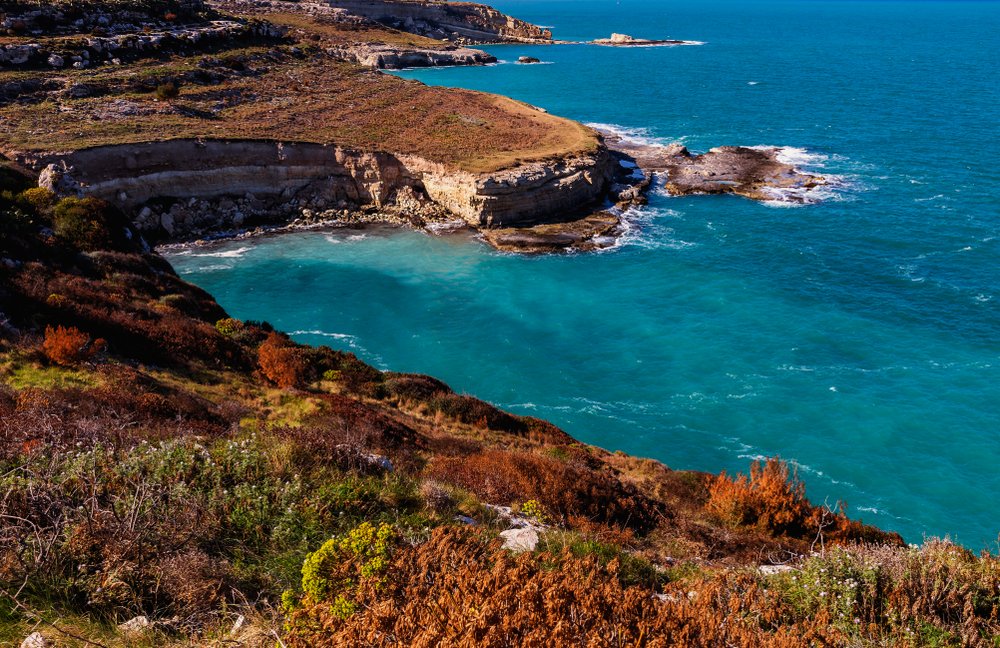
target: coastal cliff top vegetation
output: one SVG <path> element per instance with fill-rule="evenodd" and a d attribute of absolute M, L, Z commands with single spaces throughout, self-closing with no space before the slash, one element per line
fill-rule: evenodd
<path fill-rule="evenodd" d="M 57 198 L 8 165 L 0 168 L 0 644 L 16 645 L 28 635 L 57 645 L 140 646 L 550 645 L 625 646 L 995 646 L 1000 635 L 1000 560 L 939 540 L 908 548 L 900 537 L 846 518 L 839 507 L 813 505 L 792 467 L 777 459 L 755 463 L 745 476 L 699 474 L 581 444 L 548 422 L 507 413 L 426 376 L 378 371 L 345 351 L 299 345 L 265 323 L 233 320 L 207 293 L 181 280 L 161 257 L 147 250 L 123 214 L 96 198 Z"/>
<path fill-rule="evenodd" d="M 11 18 L 0 48 L 0 151 L 33 155 L 101 146 L 185 138 L 262 139 L 311 142 L 418 156 L 454 168 L 476 172 L 500 170 L 526 162 L 591 152 L 599 146 L 599 137 L 590 129 L 507 98 L 471 91 L 434 88 L 340 61 L 334 49 L 343 44 L 379 44 L 393 47 L 442 49 L 443 43 L 373 24 L 341 24 L 292 10 L 262 14 L 236 11 L 230 14 L 212 8 L 214 22 L 207 22 L 199 11 L 162 10 L 156 5 L 149 20 L 133 20 L 134 31 L 114 33 L 115 18 L 100 21 L 91 14 L 79 19 L 95 27 L 67 31 L 65 24 L 43 28 Z"/>

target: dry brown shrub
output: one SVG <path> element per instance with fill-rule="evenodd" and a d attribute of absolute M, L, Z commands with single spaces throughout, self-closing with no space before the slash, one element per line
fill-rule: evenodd
<path fill-rule="evenodd" d="M 223 601 L 227 583 L 231 577 L 228 565 L 220 559 L 212 557 L 198 549 L 191 549 L 183 553 L 160 560 L 156 570 L 160 575 L 162 589 L 171 602 L 172 611 L 190 624 L 196 626 L 201 624 L 206 617 L 216 612 Z"/>
<path fill-rule="evenodd" d="M 353 613 L 346 614 L 332 601 L 309 602 L 292 615 L 292 631 L 286 639 L 289 647 L 353 646 L 459 646 L 506 647 L 515 646 L 658 647 L 777 646 L 834 645 L 839 636 L 824 613 L 796 622 L 783 618 L 787 611 L 777 594 L 767 591 L 752 575 L 724 575 L 669 590 L 659 599 L 647 588 L 621 586 L 616 561 L 603 565 L 593 557 L 576 558 L 568 554 L 510 554 L 474 531 L 459 529 L 436 529 L 425 544 L 397 549 L 384 579 L 366 579 L 358 585 Z"/>
<path fill-rule="evenodd" d="M 74 327 L 65 327 L 60 325 L 56 327 L 46 326 L 42 349 L 47 358 L 54 363 L 65 366 L 71 366 L 89 359 L 98 346 L 98 344 L 90 345 L 90 336 Z"/>
<path fill-rule="evenodd" d="M 887 600 L 896 622 L 904 625 L 915 626 L 928 623 L 948 630 L 961 637 L 963 646 L 996 645 L 985 642 L 984 637 L 1000 637 L 1000 558 L 987 554 L 977 556 L 967 549 L 947 541 L 932 540 L 925 543 L 920 550 L 898 550 L 894 561 L 883 559 L 881 563 L 889 574 L 892 584 Z"/>
<path fill-rule="evenodd" d="M 441 513 L 449 511 L 453 509 L 455 505 L 455 500 L 451 493 L 441 484 L 433 480 L 426 480 L 420 484 L 420 494 L 426 505 L 429 509 L 435 512 Z"/>
<path fill-rule="evenodd" d="M 282 388 L 291 388 L 299 385 L 304 381 L 308 367 L 301 351 L 287 339 L 276 333 L 271 333 L 258 349 L 258 366 L 265 377 Z"/>
<path fill-rule="evenodd" d="M 315 397 L 323 402 L 322 409 L 305 420 L 303 426 L 275 430 L 278 435 L 293 442 L 294 457 L 297 464 L 304 467 L 312 467 L 322 465 L 336 465 L 344 469 L 369 469 L 373 467 L 372 462 L 365 457 L 372 453 L 386 455 L 398 466 L 407 466 L 416 449 L 423 446 L 423 440 L 414 430 L 373 406 L 339 394 L 316 394 Z"/>
<path fill-rule="evenodd" d="M 488 503 L 512 504 L 534 499 L 539 501 L 552 513 L 565 519 L 571 516 L 581 516 L 600 522 L 630 527 L 639 531 L 650 530 L 666 513 L 664 507 L 640 494 L 635 488 L 621 482 L 609 472 L 530 453 L 492 449 L 468 456 L 439 458 L 432 462 L 429 472 L 432 477 L 468 489 Z"/>
<path fill-rule="evenodd" d="M 834 543 L 865 542 L 901 545 L 903 540 L 898 534 L 885 532 L 846 518 L 842 504 L 836 510 L 823 506 L 813 506 L 805 496 L 805 484 L 798 479 L 797 471 L 790 471 L 787 463 L 778 458 L 768 458 L 766 462 L 756 461 L 752 463 L 749 477 L 741 474 L 734 479 L 722 472 L 709 487 L 709 500 L 704 507 L 708 512 L 726 524 L 737 527 L 757 527 L 772 534 Z"/>

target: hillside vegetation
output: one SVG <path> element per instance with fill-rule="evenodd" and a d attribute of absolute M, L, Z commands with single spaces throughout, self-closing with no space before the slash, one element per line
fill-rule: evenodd
<path fill-rule="evenodd" d="M 265 323 L 232 320 L 207 293 L 182 281 L 111 206 L 95 199 L 57 198 L 9 167 L 0 168 L 0 645 L 16 645 L 31 632 L 65 646 L 390 646 L 996 646 L 1000 641 L 1000 561 L 939 540 L 908 548 L 900 538 L 810 503 L 794 471 L 777 459 L 754 465 L 746 476 L 691 473 L 579 443 L 550 423 L 507 413 L 426 376 L 377 371 L 348 352 L 298 345 Z M 511 546 L 509 530 L 518 526 L 521 541 Z"/>

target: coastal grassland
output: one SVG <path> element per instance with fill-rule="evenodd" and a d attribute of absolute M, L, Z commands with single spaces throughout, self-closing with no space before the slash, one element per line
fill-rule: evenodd
<path fill-rule="evenodd" d="M 320 43 L 328 46 L 360 43 L 373 44 L 387 44 L 401 47 L 439 50 L 448 47 L 447 43 L 422 36 L 398 30 L 376 23 L 353 24 L 296 13 L 276 11 L 267 13 L 266 18 L 269 22 L 292 30 L 292 34 L 306 42 Z M 250 18 L 259 16 L 244 16 Z"/>
<path fill-rule="evenodd" d="M 258 139 L 319 143 L 417 156 L 453 169 L 482 173 L 512 167 L 522 162 L 561 158 L 593 151 L 599 146 L 599 135 L 583 125 L 548 114 L 511 99 L 478 92 L 432 87 L 339 62 L 320 48 L 305 43 L 301 46 L 243 43 L 186 56 L 168 55 L 79 70 L 0 71 L 0 88 L 6 88 L 6 101 L 0 96 L 0 151 L 37 154 L 69 151 L 92 147 L 185 138 Z M 179 86 L 179 96 L 167 99 L 156 89 L 169 82 Z"/>

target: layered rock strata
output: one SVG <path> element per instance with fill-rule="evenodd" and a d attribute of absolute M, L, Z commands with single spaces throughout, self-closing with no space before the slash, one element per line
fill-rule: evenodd
<path fill-rule="evenodd" d="M 442 214 L 457 216 L 476 229 L 524 225 L 553 220 L 564 214 L 576 212 L 602 199 L 608 187 L 613 162 L 605 148 L 591 154 L 547 162 L 529 163 L 498 172 L 478 174 L 451 169 L 414 156 L 403 156 L 315 144 L 257 141 L 173 140 L 142 144 L 99 147 L 62 154 L 14 154 L 17 163 L 41 171 L 42 183 L 60 193 L 76 191 L 104 198 L 142 217 L 140 225 L 147 231 L 157 228 L 144 206 L 155 199 L 196 200 L 250 196 L 269 205 L 287 204 L 358 209 L 401 209 L 412 218 L 441 218 Z M 179 238 L 192 233 L 174 215 L 158 224 L 169 236 Z M 234 216 L 232 221 L 217 223 L 222 228 L 244 224 Z M 192 224 L 199 232 L 209 228 L 201 217 Z"/>
<path fill-rule="evenodd" d="M 353 14 L 372 19 L 395 28 L 433 38 L 476 43 L 507 42 L 546 42 L 552 39 L 551 31 L 514 18 L 485 5 L 461 2 L 442 2 L 430 0 L 329 0 L 331 6 L 344 9 Z"/>
<path fill-rule="evenodd" d="M 589 215 L 583 218 L 567 222 L 543 224 L 525 227 L 490 229 L 482 231 L 482 238 L 493 247 L 501 251 L 532 254 L 550 253 L 571 251 L 586 252 L 608 248 L 615 244 L 623 231 L 621 217 L 606 211 Z"/>
<path fill-rule="evenodd" d="M 230 44 L 243 39 L 281 39 L 285 30 L 264 21 L 237 22 L 221 20 L 202 25 L 179 27 L 158 31 L 120 34 L 109 36 L 90 36 L 63 40 L 55 47 L 50 43 L 46 45 L 38 43 L 14 43 L 0 46 L 0 68 L 29 68 L 40 67 L 58 69 L 73 67 L 79 69 L 106 62 L 121 62 L 122 58 L 148 57 L 181 50 L 203 49 L 220 44 Z"/>
<path fill-rule="evenodd" d="M 340 60 L 378 69 L 399 69 L 419 67 L 430 67 L 464 65 L 484 65 L 498 62 L 496 57 L 483 51 L 464 47 L 454 47 L 442 49 L 407 48 L 395 45 L 359 43 L 328 48 L 326 52 Z"/>

